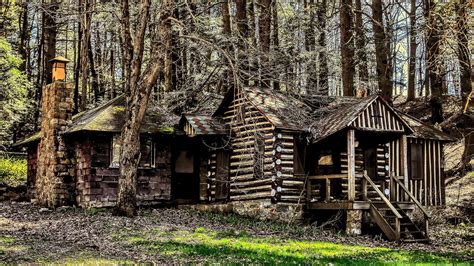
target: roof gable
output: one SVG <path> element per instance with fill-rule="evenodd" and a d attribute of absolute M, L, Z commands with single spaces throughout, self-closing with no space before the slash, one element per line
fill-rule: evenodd
<path fill-rule="evenodd" d="M 387 104 L 379 97 L 377 97 L 372 101 L 360 112 L 357 117 L 350 125 L 350 126 L 364 130 L 385 131 L 392 131 L 405 132 L 409 127 L 403 119 Z"/>

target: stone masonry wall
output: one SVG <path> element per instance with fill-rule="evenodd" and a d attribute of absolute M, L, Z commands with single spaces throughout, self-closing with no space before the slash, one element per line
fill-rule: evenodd
<path fill-rule="evenodd" d="M 68 145 L 61 134 L 62 131 L 71 120 L 73 107 L 73 84 L 57 81 L 48 85 L 43 88 L 41 110 L 42 110 L 41 121 L 41 137 L 37 162 L 37 168 L 35 190 L 35 195 L 39 204 L 49 207 L 56 207 L 73 203 L 75 167 L 74 166 L 74 157 L 68 149 Z"/>
<path fill-rule="evenodd" d="M 92 163 L 92 157 L 95 152 L 94 147 L 98 145 L 88 138 L 77 140 L 76 147 L 76 158 L 77 162 L 76 169 L 77 174 L 76 185 L 76 201 L 78 205 L 85 208 L 96 207 L 110 207 L 114 206 L 117 200 L 119 169 L 107 167 L 94 167 Z M 168 148 L 161 147 L 156 153 L 156 160 L 155 167 L 151 168 L 142 168 L 138 169 L 138 176 L 137 197 L 139 205 L 154 205 L 167 202 L 171 200 L 171 153 Z M 102 139 L 96 141 L 105 141 Z"/>
<path fill-rule="evenodd" d="M 28 196 L 31 200 L 35 198 L 35 185 L 36 181 L 37 165 L 38 145 L 39 144 L 35 142 L 27 147 L 27 191 Z"/>

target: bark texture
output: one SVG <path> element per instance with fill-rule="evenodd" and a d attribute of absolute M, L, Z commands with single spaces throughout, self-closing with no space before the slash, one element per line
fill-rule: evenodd
<path fill-rule="evenodd" d="M 354 75 L 355 71 L 354 56 L 354 42 L 353 33 L 354 25 L 352 11 L 352 0 L 340 0 L 340 25 L 341 57 L 342 76 L 343 96 L 354 96 Z"/>
<path fill-rule="evenodd" d="M 373 13 L 372 22 L 373 26 L 376 57 L 376 70 L 378 81 L 378 85 L 380 93 L 383 98 L 390 103 L 392 102 L 392 67 L 390 61 L 392 60 L 389 58 L 390 52 L 389 45 L 389 41 L 386 34 L 383 21 L 383 11 L 382 0 L 374 0 L 372 3 L 372 15 Z"/>

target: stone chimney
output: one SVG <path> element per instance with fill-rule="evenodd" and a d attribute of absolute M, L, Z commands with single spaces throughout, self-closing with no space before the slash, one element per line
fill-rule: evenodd
<path fill-rule="evenodd" d="M 53 65 L 52 78 L 53 82 L 43 87 L 42 93 L 41 110 L 41 138 L 38 151 L 37 166 L 37 172 L 35 188 L 35 195 L 38 202 L 42 205 L 52 208 L 73 203 L 74 195 L 74 182 L 75 170 L 73 162 L 75 156 L 71 156 L 72 152 L 68 150 L 68 146 L 63 137 L 62 133 L 72 118 L 73 106 L 73 84 L 65 82 L 65 72 L 66 64 L 70 61 L 63 57 L 56 57 L 49 62 Z"/>

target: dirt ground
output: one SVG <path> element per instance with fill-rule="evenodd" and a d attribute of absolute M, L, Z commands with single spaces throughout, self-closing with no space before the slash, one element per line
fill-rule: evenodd
<path fill-rule="evenodd" d="M 170 208 L 162 209 L 145 209 L 140 211 L 140 215 L 136 218 L 114 217 L 107 211 L 91 210 L 87 211 L 71 207 L 58 209 L 54 211 L 46 210 L 30 203 L 0 202 L 0 263 L 14 263 L 63 262 L 68 259 L 89 257 L 137 262 L 176 263 L 201 261 L 192 256 L 192 260 L 158 252 L 150 252 L 139 245 L 133 245 L 126 241 L 121 241 L 120 235 L 139 236 L 140 232 L 147 232 L 162 228 L 172 231 L 188 230 L 193 232 L 199 228 L 219 231 L 228 230 L 238 230 L 255 237 L 265 236 L 316 241 L 325 241 L 350 245 L 356 244 L 368 247 L 387 247 L 410 251 L 425 251 L 453 255 L 464 261 L 474 261 L 474 227 L 470 224 L 463 224 L 455 226 L 443 224 L 433 225 L 431 229 L 432 244 L 397 244 L 375 239 L 369 236 L 348 237 L 336 232 L 318 230 L 310 226 L 289 226 L 268 222 L 261 222 L 232 215 L 222 215 L 202 213 L 190 210 L 182 210 Z"/>

